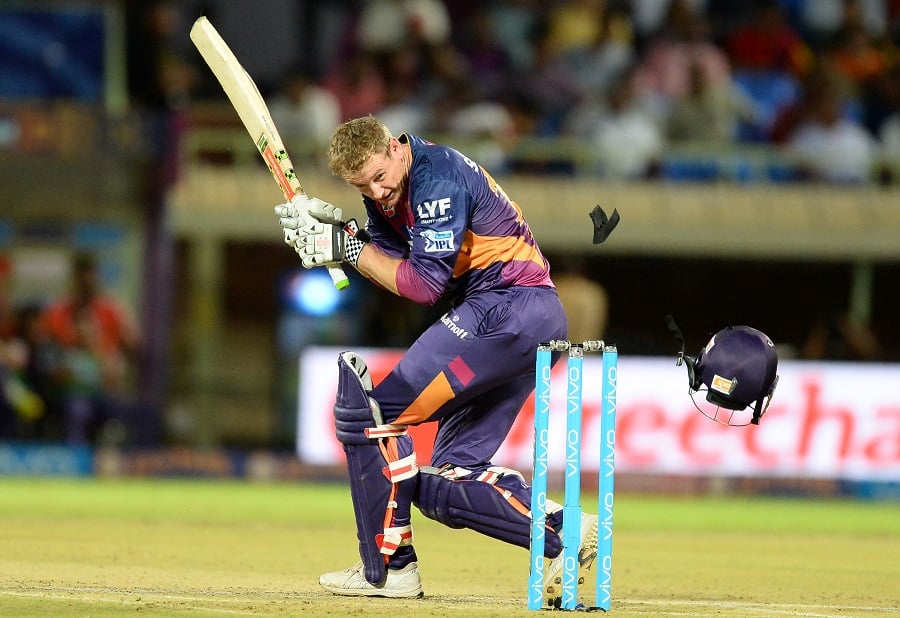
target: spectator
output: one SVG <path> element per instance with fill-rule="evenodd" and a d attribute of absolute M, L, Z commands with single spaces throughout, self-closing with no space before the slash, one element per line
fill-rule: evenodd
<path fill-rule="evenodd" d="M 551 137 L 559 134 L 567 115 L 573 107 L 579 103 L 581 95 L 577 75 L 565 61 L 563 57 L 554 52 L 546 28 L 539 28 L 534 34 L 534 64 L 526 71 L 516 76 L 514 95 L 528 102 L 535 115 L 535 131 L 538 135 Z"/>
<path fill-rule="evenodd" d="M 758 3 L 751 20 L 745 24 L 736 28 L 726 39 L 726 49 L 734 71 L 745 71 L 786 73 L 796 77 L 802 77 L 811 69 L 814 60 L 809 48 L 788 20 L 780 4 L 775 0 L 764 0 Z"/>
<path fill-rule="evenodd" d="M 743 120 L 749 123 L 755 122 L 755 108 L 753 102 L 740 91 L 729 83 L 719 84 L 710 84 L 706 73 L 699 64 L 693 63 L 690 68 L 690 78 L 689 89 L 686 95 L 676 100 L 669 113 L 667 125 L 667 136 L 671 142 L 697 142 L 729 144 L 736 138 L 739 121 Z"/>
<path fill-rule="evenodd" d="M 31 427 L 43 416 L 45 409 L 44 401 L 33 391 L 24 379 L 23 373 L 28 360 L 27 349 L 21 340 L 16 337 L 0 338 L 0 440 L 23 438 L 32 432 L 26 427 Z"/>
<path fill-rule="evenodd" d="M 600 38 L 606 9 L 606 0 L 570 0 L 572 1 L 557 4 L 550 9 L 547 17 L 548 25 L 548 44 L 554 54 L 563 55 L 588 49 Z"/>
<path fill-rule="evenodd" d="M 57 386 L 60 392 L 66 442 L 72 444 L 88 444 L 96 442 L 100 431 L 111 421 L 124 422 L 128 407 L 126 402 L 130 394 L 131 365 L 138 350 L 139 338 L 135 326 L 125 310 L 116 300 L 102 291 L 97 266 L 93 255 L 78 253 L 73 261 L 71 293 L 50 304 L 41 317 L 42 325 L 52 342 L 60 348 L 62 367 L 57 379 Z"/>
<path fill-rule="evenodd" d="M 532 42 L 532 34 L 544 20 L 544 4 L 539 0 L 501 0 L 491 3 L 487 9 L 491 15 L 492 35 L 509 56 L 515 73 L 526 71 L 534 63 L 534 52 Z"/>
<path fill-rule="evenodd" d="M 473 84 L 464 80 L 456 84 L 448 95 L 435 104 L 433 130 L 465 139 L 471 157 L 498 173 L 507 171 L 508 166 L 507 151 L 512 148 L 519 137 L 518 131 L 513 113 L 504 102 L 482 99 Z"/>
<path fill-rule="evenodd" d="M 846 99 L 842 96 L 837 81 L 825 74 L 815 85 L 817 90 L 806 93 L 806 99 L 795 130 L 791 133 L 787 143 L 787 151 L 793 159 L 802 178 L 837 183 L 859 184 L 869 180 L 874 172 L 878 154 L 876 141 L 861 123 L 845 117 L 843 112 Z"/>
<path fill-rule="evenodd" d="M 798 127 L 810 108 L 825 90 L 834 87 L 831 83 L 834 79 L 829 70 L 818 64 L 798 84 L 797 91 L 790 101 L 783 104 L 773 111 L 775 115 L 770 121 L 768 135 L 771 142 L 777 144 L 783 144 L 787 142 L 791 135 Z"/>
<path fill-rule="evenodd" d="M 799 25 L 806 41 L 817 51 L 825 49 L 834 39 L 841 29 L 849 25 L 859 26 L 870 37 L 879 38 L 887 34 L 888 18 L 887 4 L 895 4 L 885 0 L 800 0 Z"/>
<path fill-rule="evenodd" d="M 691 67 L 696 66 L 705 73 L 705 80 L 712 89 L 727 85 L 731 78 L 731 69 L 726 55 L 710 38 L 708 23 L 702 14 L 692 12 L 679 2 L 673 2 L 664 32 L 650 41 L 638 68 L 637 83 L 641 96 L 651 97 L 661 119 L 667 115 L 673 102 L 686 96 L 690 85 Z"/>
<path fill-rule="evenodd" d="M 464 82 L 471 82 L 469 70 L 465 57 L 454 44 L 447 42 L 433 45 L 419 45 L 418 55 L 422 58 L 419 62 L 419 73 L 416 86 L 418 96 L 424 104 L 432 108 L 427 114 L 433 113 L 433 108 L 447 97 L 452 96 L 458 85 Z"/>
<path fill-rule="evenodd" d="M 620 75 L 636 62 L 631 18 L 627 11 L 611 6 L 604 14 L 595 39 L 586 47 L 569 52 L 565 56 L 565 60 L 578 80 L 580 90 L 585 97 L 607 92 Z"/>
<path fill-rule="evenodd" d="M 865 116 L 864 121 L 866 126 L 873 135 L 880 135 L 885 122 L 900 111 L 900 68 L 893 63 L 890 68 L 884 75 L 882 79 L 876 81 L 867 91 L 862 106 Z"/>
<path fill-rule="evenodd" d="M 353 53 L 357 44 L 356 30 L 359 7 L 357 0 L 330 0 L 326 2 L 301 2 L 302 18 L 297 33 L 301 57 L 306 67 L 317 67 L 317 73 L 325 73 L 321 69 L 337 65 L 342 57 L 346 57 Z"/>
<path fill-rule="evenodd" d="M 400 127 L 408 127 L 410 131 L 420 132 L 431 124 L 434 105 L 448 97 L 451 90 L 449 84 L 455 82 L 463 71 L 461 58 L 450 43 L 438 46 L 412 41 L 387 54 L 384 65 L 386 87 L 384 104 L 376 113 L 392 131 Z"/>
<path fill-rule="evenodd" d="M 357 36 L 362 50 L 379 54 L 388 54 L 410 43 L 424 43 L 428 45 L 437 45 L 447 42 L 450 36 L 450 21 L 447 9 L 441 0 L 374 0 L 363 4 L 358 23 Z"/>
<path fill-rule="evenodd" d="M 339 103 L 342 121 L 351 118 L 375 113 L 384 105 L 386 88 L 385 80 L 373 53 L 357 52 L 350 56 L 348 61 L 334 66 L 326 77 L 324 87 L 332 93 Z"/>
<path fill-rule="evenodd" d="M 496 27 L 494 20 L 496 14 L 483 5 L 479 5 L 470 19 L 464 22 L 459 44 L 459 48 L 465 60 L 472 86 L 480 98 L 496 100 L 502 96 L 506 89 L 508 77 L 514 70 L 513 60 L 510 53 L 501 43 L 495 35 Z"/>
<path fill-rule="evenodd" d="M 882 182 L 893 183 L 900 172 L 900 70 L 895 69 L 888 74 L 879 89 L 879 100 L 882 106 L 871 120 L 876 126 L 876 133 L 880 141 L 881 147 Z M 871 107 L 867 109 L 870 113 L 874 111 Z"/>
<path fill-rule="evenodd" d="M 569 134 L 584 136 L 598 163 L 600 174 L 608 178 L 637 179 L 652 177 L 657 174 L 664 144 L 664 136 L 654 116 L 636 93 L 636 75 L 634 69 L 624 73 L 613 87 L 607 100 L 596 98 L 578 107 L 571 115 L 568 130 Z"/>
<path fill-rule="evenodd" d="M 27 362 L 27 350 L 18 335 L 18 324 L 10 296 L 11 276 L 11 263 L 5 256 L 0 255 L 0 440 L 7 440 L 21 437 L 21 427 L 23 423 L 33 422 L 43 411 L 41 403 L 22 381 L 21 374 Z"/>
<path fill-rule="evenodd" d="M 315 163 L 324 145 L 328 143 L 332 131 L 341 119 L 341 110 L 339 102 L 332 92 L 317 84 L 306 71 L 298 68 L 292 71 L 285 77 L 281 90 L 272 100 L 269 106 L 272 117 L 289 151 L 298 160 L 306 159 Z"/>
<path fill-rule="evenodd" d="M 30 359 L 30 350 L 22 335 L 22 321 L 12 302 L 12 266 L 10 261 L 5 255 L 0 255 L 0 440 L 32 437 L 36 425 L 44 416 L 46 407 L 44 401 L 36 392 L 28 380 L 27 370 Z"/>
<path fill-rule="evenodd" d="M 875 86 L 877 82 L 884 77 L 888 69 L 888 60 L 886 55 L 860 24 L 848 24 L 840 30 L 836 38 L 834 46 L 826 53 L 830 65 L 854 87 L 856 98 L 864 99 L 867 92 Z"/>
<path fill-rule="evenodd" d="M 682 11 L 697 12 L 704 11 L 709 0 L 630 0 L 629 5 L 639 48 L 643 49 L 647 41 L 658 37 L 667 27 L 673 11 Z M 673 5 L 679 5 L 673 9 Z"/>
<path fill-rule="evenodd" d="M 43 414 L 36 419 L 33 426 L 29 427 L 29 438 L 58 442 L 63 436 L 63 419 L 59 398 L 55 388 L 55 379 L 59 374 L 61 364 L 60 349 L 51 342 L 41 323 L 42 307 L 38 304 L 29 304 L 18 310 L 19 337 L 27 352 L 27 359 L 21 370 L 21 378 L 31 391 L 40 398 L 43 404 Z"/>
<path fill-rule="evenodd" d="M 438 47 L 450 42 L 451 28 L 450 16 L 444 0 L 404 0 L 402 4 L 405 12 L 404 21 L 408 33 L 412 36 L 413 40 L 431 47 Z"/>

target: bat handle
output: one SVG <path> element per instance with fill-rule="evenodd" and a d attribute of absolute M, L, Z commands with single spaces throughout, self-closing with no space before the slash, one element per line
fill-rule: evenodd
<path fill-rule="evenodd" d="M 328 272 L 332 280 L 334 285 L 337 290 L 345 290 L 349 285 L 349 280 L 340 265 L 327 266 Z M 295 201 L 299 195 L 305 196 L 306 194 L 298 182 L 296 186 L 286 185 L 281 185 L 285 196 L 290 201 Z"/>
<path fill-rule="evenodd" d="M 327 269 L 335 287 L 338 290 L 343 290 L 349 286 L 349 280 L 342 268 L 338 264 L 333 266 L 328 266 Z"/>

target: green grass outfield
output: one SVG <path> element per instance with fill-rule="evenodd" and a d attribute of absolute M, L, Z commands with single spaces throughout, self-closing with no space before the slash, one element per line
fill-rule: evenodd
<path fill-rule="evenodd" d="M 414 514 L 414 528 L 427 598 L 419 600 L 341 598 L 322 592 L 316 584 L 320 572 L 348 567 L 357 560 L 352 513 L 346 488 L 327 485 L 164 480 L 74 480 L 0 479 L 0 615 L 5 616 L 408 616 L 525 616 L 528 553 L 465 530 L 450 530 Z M 900 615 L 900 504 L 888 503 L 726 498 L 667 498 L 625 494 L 616 497 L 612 616 L 865 617 Z"/>

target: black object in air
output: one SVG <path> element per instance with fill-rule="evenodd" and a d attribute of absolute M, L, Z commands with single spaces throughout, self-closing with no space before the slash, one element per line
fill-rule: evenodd
<path fill-rule="evenodd" d="M 614 209 L 612 214 L 609 218 L 598 204 L 589 214 L 594 226 L 593 244 L 599 244 L 605 241 L 617 225 L 619 223 L 620 217 L 616 209 Z"/>

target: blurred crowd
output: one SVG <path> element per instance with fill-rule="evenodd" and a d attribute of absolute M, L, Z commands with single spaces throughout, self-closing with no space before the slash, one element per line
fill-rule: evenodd
<path fill-rule="evenodd" d="M 0 254 L 0 441 L 13 439 L 44 440 L 82 446 L 123 442 L 134 409 L 131 386 L 134 365 L 139 347 L 138 329 L 123 305 L 103 291 L 99 266 L 91 253 L 76 253 L 70 264 L 71 289 L 59 297 L 19 306 L 10 301 L 11 262 Z"/>
<path fill-rule="evenodd" d="M 677 174 L 676 166 L 666 165 L 666 152 L 700 147 L 714 153 L 724 148 L 768 146 L 791 165 L 772 173 L 770 180 L 818 180 L 839 183 L 891 182 L 900 156 L 900 3 L 896 0 L 549 0 L 345 0 L 313 3 L 309 9 L 314 26 L 302 65 L 291 70 L 271 99 L 274 114 L 288 141 L 324 144 L 337 121 L 369 113 L 380 116 L 392 130 L 481 140 L 483 163 L 500 171 L 517 163 L 506 156 L 516 144 L 529 137 L 563 138 L 589 152 L 591 171 L 610 178 L 650 178 Z"/>
<path fill-rule="evenodd" d="M 394 133 L 406 131 L 443 141 L 455 138 L 477 149 L 467 151 L 492 171 L 571 172 L 570 161 L 557 161 L 549 143 L 586 153 L 588 172 L 610 179 L 721 178 L 724 154 L 759 149 L 778 154 L 780 164 L 769 169 L 767 179 L 857 184 L 894 182 L 900 161 L 900 0 L 295 0 L 303 19 L 296 27 L 300 62 L 273 83 L 261 83 L 277 124 L 293 153 L 323 157 L 333 128 L 343 120 L 371 113 L 381 118 Z M 0 255 L 0 438 L 47 439 L 75 445 L 119 441 L 141 412 L 134 402 L 134 376 L 138 354 L 147 352 L 127 311 L 102 290 L 102 274 L 93 256 L 79 253 L 72 258 L 70 291 L 45 303 L 13 306 L 10 299 L 11 264 Z M 222 100 L 221 89 L 193 51 L 184 31 L 196 15 L 196 6 L 175 0 L 136 0 L 127 3 L 129 96 L 133 104 L 152 109 L 184 109 L 203 98 Z M 844 313 L 817 319 L 799 355 L 809 359 L 875 359 L 880 353 L 873 334 Z M 566 307 L 589 332 L 603 332 L 608 316 L 606 291 L 598 287 L 588 308 Z M 575 287 L 583 299 L 586 282 L 580 269 L 562 267 L 558 287 Z M 176 164 L 164 156 L 160 172 L 170 185 Z M 515 158 L 536 139 L 539 156 Z M 690 164 L 698 152 L 708 155 L 701 166 Z M 162 139 L 161 152 L 178 151 Z"/>

